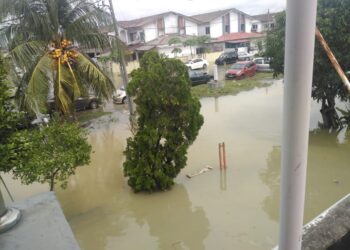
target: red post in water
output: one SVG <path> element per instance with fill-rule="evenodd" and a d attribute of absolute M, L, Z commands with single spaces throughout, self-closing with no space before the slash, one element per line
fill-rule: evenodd
<path fill-rule="evenodd" d="M 223 168 L 221 152 L 221 143 L 218 144 L 219 150 L 219 156 L 220 170 Z"/>
<path fill-rule="evenodd" d="M 222 145 L 223 153 L 223 167 L 225 170 L 227 166 L 226 163 L 226 157 L 225 148 L 225 144 L 223 141 Z"/>

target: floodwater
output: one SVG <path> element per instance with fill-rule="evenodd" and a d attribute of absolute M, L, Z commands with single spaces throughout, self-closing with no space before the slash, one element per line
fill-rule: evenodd
<path fill-rule="evenodd" d="M 276 245 L 278 236 L 279 174 L 280 169 L 282 104 L 283 83 L 277 82 L 271 86 L 241 93 L 235 96 L 201 99 L 202 111 L 205 121 L 196 140 L 188 152 L 188 163 L 176 179 L 176 184 L 170 191 L 152 194 L 135 194 L 130 190 L 122 173 L 123 152 L 126 142 L 126 138 L 130 135 L 126 113 L 118 111 L 118 120 L 107 126 L 102 126 L 92 129 L 89 140 L 93 147 L 91 166 L 80 167 L 70 179 L 68 187 L 65 191 L 57 187 L 56 193 L 70 225 L 82 249 L 119 249 L 123 250 L 154 249 L 189 249 L 193 250 L 212 249 L 267 250 Z M 350 191 L 350 149 L 349 136 L 344 130 L 338 134 L 319 130 L 318 125 L 320 117 L 318 104 L 312 103 L 305 217 L 305 224 Z M 16 199 L 24 197 L 49 187 L 40 185 L 24 187 L 4 176 Z M 227 170 L 220 172 L 218 165 L 218 145 L 221 141 L 226 143 Z M 208 165 L 215 169 L 190 179 L 185 175 L 199 170 Z"/>

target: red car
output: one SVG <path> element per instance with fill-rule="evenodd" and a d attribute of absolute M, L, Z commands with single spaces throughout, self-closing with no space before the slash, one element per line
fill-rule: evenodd
<path fill-rule="evenodd" d="M 232 65 L 228 71 L 227 69 L 226 75 L 226 79 L 241 79 L 255 75 L 256 71 L 256 67 L 257 69 L 255 62 L 249 61 L 241 61 L 243 62 L 238 62 Z"/>

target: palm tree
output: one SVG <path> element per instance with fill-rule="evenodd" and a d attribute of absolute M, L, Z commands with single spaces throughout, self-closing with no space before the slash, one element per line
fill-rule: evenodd
<path fill-rule="evenodd" d="M 0 30 L 0 45 L 6 45 L 13 67 L 12 74 L 17 77 L 18 90 L 19 96 L 24 97 L 22 103 L 27 108 L 36 112 L 46 108 L 49 91 L 53 89 L 56 107 L 65 114 L 74 112 L 73 103 L 75 99 L 91 90 L 99 97 L 108 99 L 114 89 L 113 83 L 88 56 L 78 50 L 78 47 L 101 49 L 109 47 L 108 36 L 101 33 L 101 27 L 107 27 L 111 22 L 110 15 L 88 0 L 1 0 L 0 7 L 0 16 L 2 23 Z"/>

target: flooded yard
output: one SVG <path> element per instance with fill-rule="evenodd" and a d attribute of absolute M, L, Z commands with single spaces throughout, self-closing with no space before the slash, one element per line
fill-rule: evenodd
<path fill-rule="evenodd" d="M 277 244 L 278 230 L 279 183 L 281 143 L 283 82 L 279 81 L 269 87 L 256 89 L 233 96 L 201 99 L 202 111 L 205 121 L 194 144 L 189 149 L 187 166 L 176 179 L 176 184 L 170 191 L 151 194 L 136 194 L 132 192 L 123 176 L 122 164 L 124 159 L 122 152 L 126 144 L 126 138 L 130 136 L 127 113 L 120 111 L 116 112 L 118 118 L 107 126 L 95 127 L 90 134 L 89 140 L 93 147 L 93 152 L 90 166 L 80 167 L 70 179 L 66 190 L 57 189 L 56 193 L 69 223 L 82 249 L 192 249 L 228 249 L 261 250 L 270 249 Z M 321 118 L 318 104 L 312 103 L 305 217 L 306 223 L 350 191 L 350 148 L 349 137 L 344 131 L 339 134 L 331 133 L 318 129 L 318 123 Z M 49 190 L 46 186 L 39 185 L 23 186 L 14 181 L 8 175 L 4 177 L 17 200 L 37 192 Z M 219 142 L 225 142 L 228 168 L 222 173 L 219 168 L 218 147 Z M 207 165 L 211 165 L 214 169 L 191 179 L 185 175 L 199 170 Z"/>

